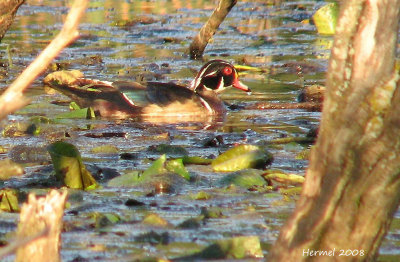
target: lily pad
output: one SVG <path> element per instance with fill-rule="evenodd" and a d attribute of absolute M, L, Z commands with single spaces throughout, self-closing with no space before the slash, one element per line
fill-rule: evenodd
<path fill-rule="evenodd" d="M 48 75 L 43 79 L 44 83 L 52 86 L 55 85 L 71 85 L 75 83 L 78 78 L 82 78 L 84 76 L 83 73 L 77 70 L 73 70 L 67 71 L 68 70 L 64 70 L 60 71 L 54 72 Z"/>
<path fill-rule="evenodd" d="M 182 159 L 174 159 L 176 160 L 171 160 L 167 161 L 165 166 L 168 171 L 178 174 L 187 180 L 190 180 L 190 174 L 187 170 L 183 164 L 183 163 Z"/>
<path fill-rule="evenodd" d="M 0 191 L 0 211 L 11 212 L 19 212 L 20 209 L 19 208 L 18 201 L 17 192 L 16 190 L 8 189 L 3 189 L 1 190 Z"/>
<path fill-rule="evenodd" d="M 19 176 L 23 174 L 24 172 L 24 168 L 20 165 L 16 163 L 9 159 L 3 159 L 5 160 L 0 160 L 0 180 L 5 180 L 10 178 L 11 177 L 15 176 Z"/>
<path fill-rule="evenodd" d="M 263 255 L 259 238 L 258 236 L 242 236 L 226 239 L 218 240 L 213 244 L 207 247 L 204 250 L 190 257 L 193 259 L 234 259 L 257 258 L 263 258 Z"/>
<path fill-rule="evenodd" d="M 229 172 L 236 171 L 248 168 L 262 168 L 269 164 L 273 161 L 273 155 L 264 148 L 254 145 L 240 145 L 231 149 L 220 155 L 212 161 L 212 166 L 214 171 L 221 172 Z"/>
<path fill-rule="evenodd" d="M 111 213 L 101 213 L 95 212 L 91 214 L 95 222 L 94 222 L 93 226 L 98 229 L 106 227 L 114 224 L 120 221 L 122 219 L 117 214 Z"/>
<path fill-rule="evenodd" d="M 279 183 L 293 185 L 300 185 L 305 181 L 305 177 L 300 175 L 294 174 L 287 174 L 281 171 L 273 170 L 268 170 L 268 172 L 264 174 L 263 175 L 264 178 L 268 180 L 272 180 L 275 181 Z"/>
<path fill-rule="evenodd" d="M 208 193 L 204 191 L 201 191 L 196 194 L 192 194 L 190 195 L 191 199 L 196 200 L 207 200 L 212 198 L 212 196 Z"/>
<path fill-rule="evenodd" d="M 218 184 L 221 186 L 228 186 L 233 185 L 248 189 L 249 188 L 256 186 L 265 186 L 267 185 L 267 181 L 262 177 L 263 172 L 262 170 L 250 169 L 245 169 L 247 170 L 242 170 L 237 172 L 225 175 L 224 177 L 219 180 Z"/>
<path fill-rule="evenodd" d="M 133 171 L 128 173 L 114 178 L 109 181 L 107 185 L 111 187 L 130 187 L 136 185 L 143 180 L 142 172 L 140 171 Z"/>
<path fill-rule="evenodd" d="M 179 175 L 188 180 L 190 179 L 190 175 L 189 173 L 184 166 L 183 163 L 182 159 L 178 159 L 172 160 L 167 161 L 166 156 L 164 153 L 160 158 L 153 162 L 153 163 L 148 169 L 143 172 L 143 177 L 147 177 L 155 174 L 174 173 Z"/>
<path fill-rule="evenodd" d="M 142 187 L 146 189 L 149 188 L 154 193 L 166 193 L 175 192 L 181 186 L 190 179 L 190 174 L 183 165 L 182 159 L 173 160 L 167 161 L 166 156 L 167 155 L 163 155 L 153 162 L 151 166 L 147 169 L 143 171 L 133 171 L 127 174 L 117 177 L 113 179 L 108 182 L 108 186 L 115 187 L 134 187 L 138 186 Z"/>
<path fill-rule="evenodd" d="M 146 215 L 142 221 L 142 223 L 153 226 L 164 227 L 169 225 L 169 223 L 164 219 L 157 214 L 155 213 L 149 213 L 151 214 Z"/>
<path fill-rule="evenodd" d="M 49 152 L 52 160 L 56 175 L 57 179 L 63 182 L 67 187 L 77 189 L 82 189 L 86 190 L 98 188 L 99 186 L 96 181 L 90 173 L 86 168 L 82 161 L 80 154 L 77 148 L 73 145 L 65 142 L 60 141 L 52 144 L 47 148 Z"/>
<path fill-rule="evenodd" d="M 90 108 L 85 108 L 81 109 L 73 110 L 72 111 L 63 113 L 56 116 L 56 119 L 95 119 L 96 117 L 93 108 L 89 107 Z"/>
<path fill-rule="evenodd" d="M 181 159 L 183 160 L 183 164 L 189 164 L 202 165 L 206 165 L 211 164 L 212 160 L 213 159 L 209 159 L 196 156 L 185 156 Z"/>
<path fill-rule="evenodd" d="M 226 217 L 223 213 L 221 208 L 217 207 L 212 207 L 208 208 L 204 207 L 202 208 L 201 209 L 201 215 L 206 219 L 208 219 L 213 218 L 211 219 L 220 218 L 224 218 Z"/>
<path fill-rule="evenodd" d="M 325 5 L 316 11 L 316 12 L 313 17 L 312 16 L 315 25 L 316 25 L 318 33 L 320 34 L 329 35 L 333 35 L 335 32 L 338 17 L 339 13 L 339 7 L 338 3 L 334 2 Z"/>
<path fill-rule="evenodd" d="M 188 155 L 188 153 L 186 149 L 180 146 L 171 145 L 165 144 L 158 144 L 160 145 L 151 146 L 149 147 L 149 151 L 154 153 L 165 154 L 172 157 L 182 157 Z"/>
<path fill-rule="evenodd" d="M 106 144 L 108 145 L 104 145 L 96 147 L 91 149 L 91 153 L 98 154 L 116 154 L 120 151 L 119 150 L 116 146 L 110 145 Z"/>

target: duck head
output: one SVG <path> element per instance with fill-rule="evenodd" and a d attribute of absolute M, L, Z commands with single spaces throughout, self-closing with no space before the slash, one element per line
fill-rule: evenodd
<path fill-rule="evenodd" d="M 212 60 L 208 62 L 201 68 L 196 77 L 191 84 L 191 89 L 196 92 L 209 91 L 213 91 L 217 93 L 221 92 L 226 88 L 231 86 L 249 93 L 252 91 L 248 87 L 239 81 L 238 74 L 236 70 L 233 65 L 225 61 L 221 60 Z"/>

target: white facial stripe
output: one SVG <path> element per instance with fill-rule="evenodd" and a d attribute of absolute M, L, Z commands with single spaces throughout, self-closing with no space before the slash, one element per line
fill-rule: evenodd
<path fill-rule="evenodd" d="M 200 84 L 201 80 L 204 76 L 203 76 L 207 70 L 213 63 L 211 63 L 204 68 L 203 68 L 199 75 L 192 81 L 191 85 L 191 89 L 193 89 L 197 88 Z M 223 61 L 219 61 L 219 63 L 224 64 L 228 66 L 230 66 L 231 65 L 227 62 Z M 205 75 L 208 76 L 212 73 Z M 214 71 L 213 73 L 215 73 Z"/>
<path fill-rule="evenodd" d="M 211 107 L 203 98 L 199 96 L 201 102 L 207 110 L 209 112 L 212 114 L 214 113 L 213 109 Z"/>
<path fill-rule="evenodd" d="M 125 100 L 131 104 L 131 105 L 135 106 L 134 102 L 127 97 L 123 92 L 122 95 L 125 99 Z"/>
<path fill-rule="evenodd" d="M 217 89 L 214 91 L 219 92 L 225 89 L 224 84 L 224 79 L 222 76 L 221 79 L 217 88 Z"/>
<path fill-rule="evenodd" d="M 214 71 L 204 76 L 205 77 L 213 76 L 217 75 L 218 71 Z"/>

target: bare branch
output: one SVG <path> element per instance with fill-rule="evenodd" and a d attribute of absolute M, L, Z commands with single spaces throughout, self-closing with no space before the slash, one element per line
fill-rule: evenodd
<path fill-rule="evenodd" d="M 29 99 L 23 96 L 23 93 L 38 76 L 45 71 L 47 67 L 51 62 L 61 51 L 78 37 L 79 33 L 77 28 L 78 28 L 79 21 L 86 9 L 89 0 L 75 0 L 72 6 L 61 31 L 41 53 L 18 77 L 8 88 L 2 95 L 0 98 L 0 119 L 2 119 L 12 112 L 14 112 L 29 103 Z"/>
<path fill-rule="evenodd" d="M 189 48 L 191 59 L 196 59 L 201 58 L 206 47 L 209 41 L 225 18 L 233 7 L 236 4 L 237 0 L 220 0 L 218 7 L 214 11 L 209 19 L 206 23 L 201 29 L 194 39 Z"/>

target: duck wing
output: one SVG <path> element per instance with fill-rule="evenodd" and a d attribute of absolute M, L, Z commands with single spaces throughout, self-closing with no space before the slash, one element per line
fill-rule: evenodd
<path fill-rule="evenodd" d="M 118 86 L 116 86 L 111 82 L 83 78 L 83 74 L 76 70 L 72 71 L 58 71 L 47 75 L 44 79 L 44 83 L 52 88 L 57 90 L 71 98 L 74 101 L 81 107 L 91 107 L 102 116 L 111 117 L 119 117 L 123 118 L 140 113 L 141 106 L 133 103 L 131 99 L 127 97 L 124 93 L 120 91 Z M 142 92 L 146 89 L 138 83 L 131 82 L 131 89 L 136 89 Z"/>

